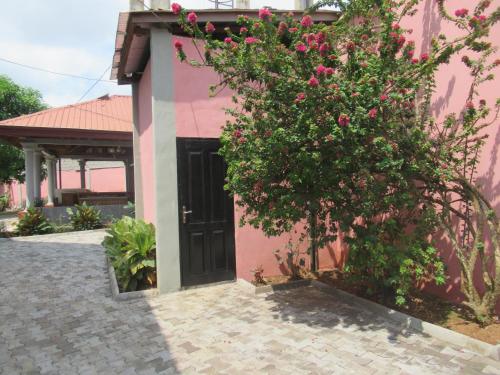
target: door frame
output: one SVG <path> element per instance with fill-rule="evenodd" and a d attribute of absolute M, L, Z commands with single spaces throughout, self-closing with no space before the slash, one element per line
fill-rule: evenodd
<path fill-rule="evenodd" d="M 235 207 L 234 198 L 230 197 L 231 201 L 231 233 L 232 231 L 231 247 L 233 250 L 233 255 L 230 259 L 230 267 L 233 273 L 233 279 L 231 280 L 216 281 L 212 282 L 193 285 L 186 285 L 185 278 L 186 277 L 183 265 L 187 261 L 185 258 L 185 248 L 183 251 L 184 241 L 184 224 L 182 219 L 183 201 L 184 197 L 182 187 L 183 182 L 182 173 L 183 162 L 182 155 L 183 147 L 181 147 L 181 142 L 197 142 L 204 143 L 217 142 L 220 149 L 220 138 L 184 137 L 176 137 L 177 170 L 178 205 L 179 244 L 179 252 L 181 283 L 181 289 L 192 288 L 214 284 L 229 282 L 233 281 L 237 279 L 236 264 L 236 242 L 235 219 Z"/>

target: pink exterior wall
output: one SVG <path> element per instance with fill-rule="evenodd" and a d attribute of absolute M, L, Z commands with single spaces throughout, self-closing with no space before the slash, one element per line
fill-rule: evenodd
<path fill-rule="evenodd" d="M 470 87 L 471 79 L 469 72 L 461 61 L 461 56 L 457 56 L 450 60 L 450 65 L 442 66 L 438 74 L 437 84 L 433 107 L 434 115 L 441 121 L 445 115 L 453 112 L 458 113 L 462 110 Z M 496 211 L 500 216 L 500 166 L 498 162 L 500 155 L 500 122 L 498 121 L 485 131 L 490 135 L 482 152 L 480 164 L 478 168 L 477 181 L 485 194 L 491 201 Z M 431 37 L 441 33 L 457 36 L 462 34 L 448 22 L 441 20 L 438 13 L 436 1 L 432 0 L 425 0 L 419 8 L 419 11 L 412 21 L 403 26 L 414 29 L 410 39 L 416 40 L 417 49 L 426 53 Z M 457 259 L 447 239 L 443 237 L 438 239 L 439 249 L 448 266 L 449 282 L 443 287 L 427 286 L 427 290 L 457 302 L 461 301 L 463 297 L 460 291 L 460 271 Z M 500 95 L 499 87 L 500 77 L 500 69 L 496 69 L 497 79 L 485 83 L 480 86 L 480 98 L 485 99 L 491 107 Z M 457 0 L 452 2 L 444 2 L 449 12 L 453 14 L 456 9 L 467 8 L 471 11 L 479 1 Z M 495 46 L 500 47 L 500 25 L 497 24 L 491 31 L 490 40 Z M 490 11 L 498 5 L 493 2 Z M 496 309 L 500 313 L 500 302 Z M 499 57 L 497 53 L 491 60 Z"/>
<path fill-rule="evenodd" d="M 104 168 L 102 169 L 93 169 L 87 172 L 87 186 L 94 192 L 125 192 L 125 168 Z M 21 194 L 20 191 L 18 182 L 11 183 L 13 184 L 0 186 L 0 194 L 4 191 L 9 193 L 11 200 L 10 207 L 20 207 L 22 206 L 26 196 L 25 184 L 21 184 Z M 63 189 L 76 189 L 80 188 L 80 171 L 62 171 L 62 185 Z M 41 187 L 41 192 L 42 198 L 47 198 L 47 180 L 43 180 Z M 57 176 L 59 187 L 59 173 Z"/>
<path fill-rule="evenodd" d="M 151 64 L 148 63 L 140 81 L 138 90 L 139 100 L 139 137 L 141 166 L 140 171 L 142 183 L 142 187 L 144 207 L 144 217 L 146 221 L 155 222 L 155 198 L 154 183 L 153 140 L 152 115 L 152 97 L 151 74 Z"/>

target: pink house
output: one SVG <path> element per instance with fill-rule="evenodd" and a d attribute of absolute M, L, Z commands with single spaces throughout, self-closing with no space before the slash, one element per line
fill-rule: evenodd
<path fill-rule="evenodd" d="M 230 92 L 226 91 L 209 99 L 209 86 L 217 82 L 218 77 L 211 70 L 200 70 L 179 62 L 175 54 L 174 40 L 184 38 L 174 15 L 170 11 L 158 10 L 154 12 L 141 10 L 141 5 L 138 1 L 131 12 L 121 14 L 119 20 L 112 78 L 117 78 L 120 84 L 131 84 L 133 89 L 135 190 L 137 215 L 157 226 L 157 239 L 158 287 L 162 293 L 178 290 L 182 287 L 238 278 L 253 279 L 252 270 L 262 265 L 266 276 L 287 273 L 286 267 L 278 261 L 275 252 L 278 248 L 283 256 L 285 246 L 293 235 L 267 239 L 259 230 L 238 225 L 240 213 L 223 188 L 225 165 L 217 152 L 221 127 L 225 122 L 224 107 L 231 107 Z M 439 77 L 435 108 L 438 115 L 458 108 L 451 98 L 456 95 L 462 98 L 469 79 L 462 74 L 462 66 L 457 58 Z M 428 0 L 423 3 L 414 25 L 414 36 L 418 48 L 426 50 L 430 35 L 438 33 L 444 26 L 437 13 L 435 1 Z M 481 174 L 485 192 L 499 204 L 495 190 L 499 182 L 496 161 L 500 155 L 498 146 L 500 133 L 490 136 L 481 167 Z M 210 20 L 220 31 L 226 26 L 231 26 L 238 15 L 256 16 L 258 10 L 232 9 L 196 11 L 200 25 Z M 319 268 L 330 268 L 343 265 L 345 253 L 340 240 L 319 252 Z M 333 22 L 339 15 L 333 11 L 319 11 L 313 15 L 314 22 Z M 455 277 L 445 289 L 437 291 L 459 298 L 457 279 Z M 453 276 L 457 275 L 457 266 L 452 254 L 445 254 Z M 493 83 L 485 87 L 485 99 L 493 101 L 495 92 Z M 187 56 L 197 53 L 186 39 L 184 44 Z M 156 9 L 169 9 L 168 1 L 155 1 Z M 500 46 L 500 30 L 498 26 L 493 33 L 495 43 Z M 453 6 L 465 5 L 465 0 Z"/>

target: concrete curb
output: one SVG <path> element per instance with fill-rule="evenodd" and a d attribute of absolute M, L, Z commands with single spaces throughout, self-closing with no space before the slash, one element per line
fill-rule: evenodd
<path fill-rule="evenodd" d="M 152 289 L 141 291 L 128 292 L 120 293 L 113 265 L 111 263 L 110 259 L 106 255 L 106 259 L 110 281 L 110 285 L 111 291 L 113 298 L 117 301 L 124 301 L 141 298 L 146 298 L 155 297 L 159 295 L 158 289 Z"/>
<path fill-rule="evenodd" d="M 459 333 L 434 324 L 429 323 L 403 313 L 391 309 L 376 303 L 338 289 L 332 286 L 316 280 L 312 280 L 311 285 L 316 287 L 324 292 L 350 304 L 354 304 L 358 306 L 399 324 L 405 329 L 409 329 L 435 338 L 439 340 L 471 350 L 496 360 L 500 360 L 500 345 L 492 345 Z"/>
<path fill-rule="evenodd" d="M 270 293 L 278 291 L 293 289 L 307 286 L 311 285 L 312 280 L 294 280 L 286 283 L 280 284 L 270 285 L 256 286 L 246 280 L 242 279 L 238 279 L 237 282 L 244 287 L 250 291 L 257 295 L 259 294 Z"/>
<path fill-rule="evenodd" d="M 27 240 L 32 239 L 36 239 L 41 237 L 45 238 L 49 238 L 53 236 L 69 235 L 76 234 L 74 235 L 81 234 L 87 234 L 99 232 L 105 232 L 107 228 L 102 228 L 98 229 L 83 231 L 72 231 L 60 233 L 52 233 L 40 235 L 24 236 L 18 236 L 6 238 L 0 238 L 0 240 L 6 241 Z"/>

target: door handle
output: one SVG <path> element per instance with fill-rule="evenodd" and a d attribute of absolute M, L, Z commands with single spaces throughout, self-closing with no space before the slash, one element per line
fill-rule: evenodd
<path fill-rule="evenodd" d="M 188 211 L 187 212 L 186 207 L 184 204 L 182 207 L 182 218 L 183 224 L 186 224 L 187 222 L 187 216 L 188 214 L 192 214 L 192 211 Z"/>

